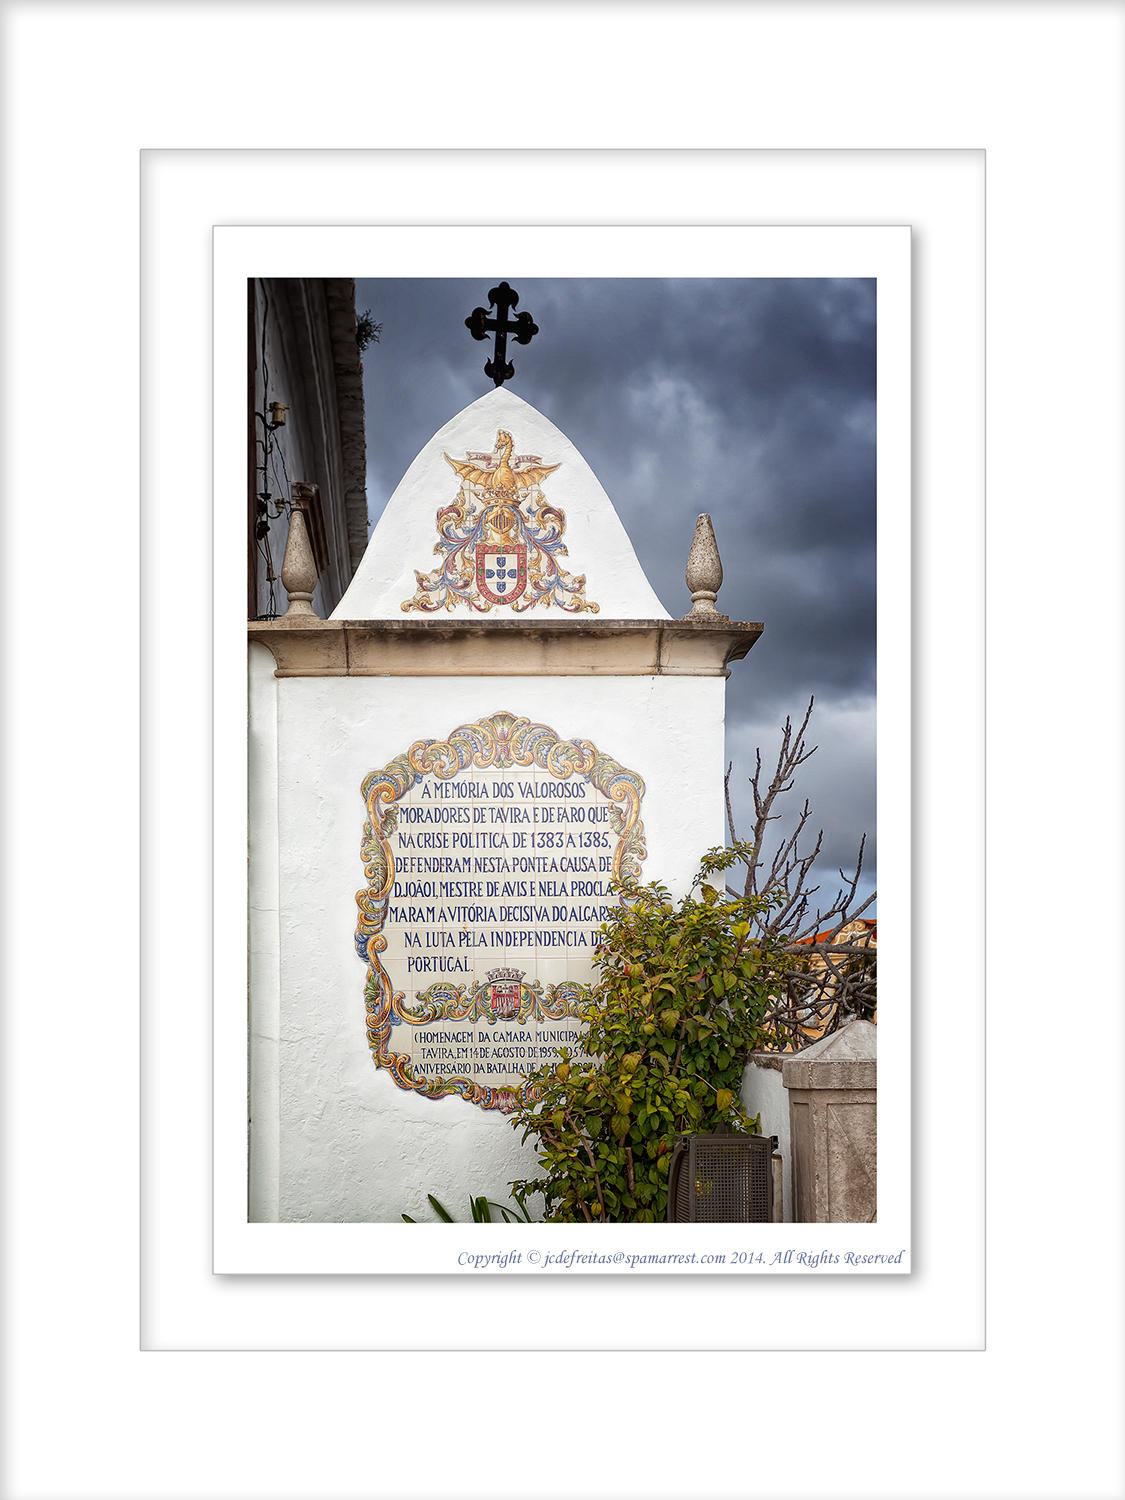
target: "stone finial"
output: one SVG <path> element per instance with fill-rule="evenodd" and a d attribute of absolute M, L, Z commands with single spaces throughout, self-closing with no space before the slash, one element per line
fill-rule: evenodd
<path fill-rule="evenodd" d="M 281 574 L 281 579 L 289 600 L 288 608 L 282 620 L 305 623 L 310 619 L 319 619 L 312 608 L 311 600 L 319 577 L 319 571 L 309 533 L 304 506 L 309 498 L 309 487 L 295 482 L 292 487 L 288 534 Z"/>
<path fill-rule="evenodd" d="M 723 571 L 710 515 L 705 513 L 699 515 L 686 567 L 685 580 L 692 599 L 692 608 L 684 619 L 707 617 L 725 619 L 715 608 L 716 597 L 723 580 Z"/>

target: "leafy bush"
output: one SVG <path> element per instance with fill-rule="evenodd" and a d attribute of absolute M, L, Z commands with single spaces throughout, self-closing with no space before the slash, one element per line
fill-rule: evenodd
<path fill-rule="evenodd" d="M 512 1183 L 514 1199 L 522 1205 L 533 1192 L 545 1196 L 547 1222 L 657 1221 L 665 1217 L 669 1163 L 676 1134 L 758 1130 L 743 1111 L 738 1097 L 747 1056 L 765 1037 L 760 1023 L 784 960 L 773 937 L 752 937 L 755 921 L 776 899 L 751 893 L 735 899 L 703 881 L 747 856 L 744 845 L 706 855 L 691 892 L 677 903 L 661 883 L 618 885 L 622 902 L 603 925 L 594 960 L 602 975 L 593 989 L 579 1056 L 560 1048 L 560 1061 L 531 1073 L 531 1102 L 511 1118 L 526 1140 L 535 1136 L 544 1177 Z"/>

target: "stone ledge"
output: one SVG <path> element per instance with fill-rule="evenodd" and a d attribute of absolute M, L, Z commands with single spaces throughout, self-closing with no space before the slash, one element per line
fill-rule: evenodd
<path fill-rule="evenodd" d="M 786 1054 L 761 1051 L 756 1051 L 749 1054 L 748 1063 L 762 1069 L 781 1072 Z"/>
<path fill-rule="evenodd" d="M 296 624 L 282 620 L 249 623 L 248 638 L 268 646 L 276 661 L 276 676 L 610 676 L 653 675 L 728 676 L 728 664 L 745 656 L 763 632 L 763 624 L 696 618 L 682 621 L 660 620 L 460 620 L 310 621 L 307 616 Z"/>
<path fill-rule="evenodd" d="M 785 1088 L 792 1090 L 874 1091 L 877 1087 L 877 1066 L 875 1062 L 844 1062 L 828 1063 L 802 1062 L 798 1054 L 783 1066 L 782 1077 Z"/>

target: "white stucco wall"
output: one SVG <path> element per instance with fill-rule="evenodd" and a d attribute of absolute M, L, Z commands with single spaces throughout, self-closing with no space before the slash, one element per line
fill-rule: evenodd
<path fill-rule="evenodd" d="M 507 1200 L 510 1179 L 535 1174 L 535 1157 L 504 1116 L 452 1098 L 431 1101 L 399 1088 L 372 1060 L 365 1031 L 364 966 L 355 950 L 356 893 L 364 883 L 359 851 L 364 819 L 362 780 L 422 738 L 444 739 L 455 726 L 503 709 L 548 725 L 563 738 L 583 737 L 645 779 L 643 817 L 648 853 L 643 873 L 683 892 L 704 849 L 723 842 L 723 677 L 465 678 L 272 678 L 257 661 L 251 696 L 252 815 L 262 824 L 251 844 L 252 1098 L 257 1104 L 250 1155 L 260 1170 L 251 1192 L 252 1218 L 318 1222 L 396 1222 L 403 1211 L 428 1217 L 428 1190 L 463 1214 L 469 1192 Z M 274 848 L 269 811 L 281 807 Z"/>
<path fill-rule="evenodd" d="M 667 620 L 607 494 L 577 449 L 548 419 L 510 391 L 498 388 L 457 414 L 425 444 L 388 503 L 335 621 L 501 622 L 507 651 L 520 640 L 519 622 L 579 619 L 586 653 L 565 668 L 591 675 L 487 676 L 488 658 L 460 656 L 462 674 L 443 677 L 294 675 L 276 678 L 259 648 L 251 658 L 250 751 L 251 1219 L 291 1222 L 396 1222 L 402 1212 L 427 1217 L 427 1191 L 463 1215 L 468 1194 L 507 1200 L 511 1179 L 538 1175 L 536 1159 L 504 1113 L 455 1097 L 429 1099 L 402 1087 L 372 1060 L 365 1004 L 366 961 L 356 953 L 357 892 L 367 889 L 360 849 L 366 816 L 361 784 L 420 741 L 445 741 L 456 728 L 504 712 L 548 726 L 562 740 L 586 741 L 646 783 L 641 810 L 647 854 L 641 874 L 683 895 L 705 849 L 724 842 L 724 683 L 713 648 L 668 663 L 618 652 L 624 634 L 612 622 Z M 533 906 L 532 926 L 512 935 L 482 918 L 499 984 L 512 983 L 504 968 L 528 968 L 527 986 L 592 979 L 590 908 L 545 921 Z M 422 986 L 406 974 L 426 972 L 416 955 L 469 945 L 478 935 L 474 927 L 438 911 L 370 917 L 388 945 L 381 959 L 393 989 L 406 991 L 406 1009 L 379 999 L 393 1055 L 410 1049 L 395 1041 Z M 516 671 L 552 672 L 548 649 L 530 636 L 517 649 Z M 403 831 L 426 798 L 404 792 L 396 808 L 400 830 L 386 833 L 404 853 Z M 503 1041 L 488 1059 L 479 1034 L 464 1041 L 492 1081 Z M 580 926 L 586 953 L 563 952 L 538 938 L 573 937 Z M 460 1067 L 460 1055 L 430 1052 L 434 1066 Z M 338 671 L 313 653 L 300 671 Z M 533 1032 L 525 1020 L 504 1019 L 530 1044 Z M 455 473 L 445 455 L 472 465 L 472 474 Z M 432 592 L 419 584 L 449 563 Z M 535 482 L 523 489 L 500 462 Z M 538 954 L 505 951 L 526 940 Z M 599 797 L 591 768 L 588 807 Z M 419 600 L 441 609 L 402 608 Z"/>
<path fill-rule="evenodd" d="M 280 1134 L 279 1075 L 280 1004 L 278 743 L 277 722 L 278 687 L 272 655 L 266 647 L 252 642 L 249 654 L 248 709 L 248 863 L 250 877 L 248 894 L 249 1086 L 249 1218 L 254 1223 L 277 1218 Z"/>
<path fill-rule="evenodd" d="M 782 1158 L 783 1194 L 783 1222 L 793 1222 L 793 1191 L 788 1092 L 783 1085 L 779 1056 L 776 1066 L 751 1060 L 744 1071 L 741 1095 L 743 1107 L 751 1117 L 760 1113 L 762 1134 L 778 1136 L 778 1150 Z"/>

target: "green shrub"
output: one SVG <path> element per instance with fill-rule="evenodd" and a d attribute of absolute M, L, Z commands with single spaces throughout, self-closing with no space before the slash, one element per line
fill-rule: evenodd
<path fill-rule="evenodd" d="M 530 1076 L 532 1101 L 511 1118 L 526 1140 L 535 1137 L 543 1177 L 512 1183 L 514 1199 L 522 1205 L 533 1192 L 545 1196 L 547 1222 L 653 1222 L 664 1219 L 671 1152 L 676 1134 L 758 1130 L 742 1109 L 738 1096 L 747 1055 L 765 1038 L 760 1023 L 784 961 L 773 938 L 751 940 L 752 919 L 775 903 L 769 895 L 735 898 L 703 880 L 745 858 L 746 846 L 708 852 L 689 895 L 675 903 L 663 884 L 622 884 L 616 888 L 623 901 L 603 926 L 594 961 L 602 975 L 592 991 L 579 1055 L 560 1048 L 558 1064 L 546 1064 Z"/>

